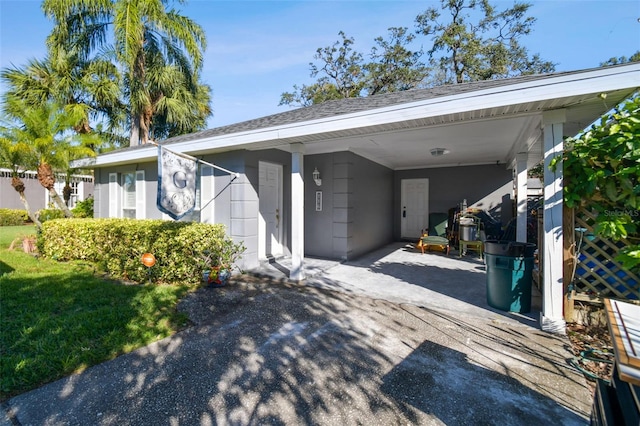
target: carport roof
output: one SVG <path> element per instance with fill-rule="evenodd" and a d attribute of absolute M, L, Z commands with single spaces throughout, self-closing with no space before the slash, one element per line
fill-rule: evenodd
<path fill-rule="evenodd" d="M 611 67 L 447 85 L 426 89 L 417 89 L 366 97 L 337 100 L 168 139 L 160 143 L 171 146 L 173 150 L 198 155 L 241 149 L 256 150 L 270 148 L 289 150 L 292 143 L 303 143 L 307 155 L 349 150 L 393 169 L 403 169 L 457 165 L 511 163 L 518 152 L 533 152 L 531 166 L 540 156 L 542 113 L 562 108 L 566 111 L 565 136 L 574 136 L 612 107 L 627 98 L 640 87 L 640 63 Z M 83 163 L 84 167 L 100 167 L 154 160 L 156 148 L 147 144 L 106 153 Z M 430 148 L 445 147 L 451 154 L 440 158 L 428 156 Z"/>
<path fill-rule="evenodd" d="M 327 101 L 319 104 L 308 106 L 225 126 L 179 136 L 168 139 L 164 143 L 174 143 L 220 135 L 225 135 L 295 123 L 304 122 L 377 109 L 397 105 L 461 94 L 481 90 L 549 78 L 551 74 L 522 76 L 506 79 L 489 80 L 456 84 L 448 84 L 426 89 L 414 89 L 365 97 L 341 99 Z M 567 75 L 572 74 L 567 72 L 553 75 Z"/>

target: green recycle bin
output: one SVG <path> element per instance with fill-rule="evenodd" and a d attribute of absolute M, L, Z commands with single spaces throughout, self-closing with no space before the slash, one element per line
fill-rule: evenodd
<path fill-rule="evenodd" d="M 495 241 L 486 241 L 485 246 L 486 278 L 487 282 L 486 295 L 489 306 L 509 312 L 527 313 L 531 311 L 532 275 L 534 262 L 533 254 L 535 249 L 535 244 Z"/>

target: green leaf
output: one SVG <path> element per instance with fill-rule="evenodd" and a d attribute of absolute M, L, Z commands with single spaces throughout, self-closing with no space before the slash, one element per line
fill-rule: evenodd
<path fill-rule="evenodd" d="M 614 180 L 609 180 L 611 181 L 608 181 L 605 187 L 605 193 L 608 198 L 614 201 L 618 199 L 618 192 Z"/>

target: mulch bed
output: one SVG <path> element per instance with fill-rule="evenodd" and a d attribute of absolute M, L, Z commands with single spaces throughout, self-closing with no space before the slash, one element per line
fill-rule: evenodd
<path fill-rule="evenodd" d="M 607 325 L 582 325 L 574 323 L 567 325 L 567 333 L 572 346 L 573 352 L 575 357 L 573 361 L 574 366 L 582 371 L 592 392 L 595 392 L 596 378 L 610 380 L 613 366 L 612 362 L 614 358 L 611 339 Z M 600 359 L 605 362 L 596 361 Z"/>

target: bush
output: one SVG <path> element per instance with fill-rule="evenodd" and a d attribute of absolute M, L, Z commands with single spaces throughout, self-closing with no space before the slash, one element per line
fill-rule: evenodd
<path fill-rule="evenodd" d="M 39 210 L 37 214 L 39 219 L 41 223 L 43 223 L 50 220 L 59 219 L 65 218 L 65 215 L 63 211 L 59 209 L 49 208 L 51 209 L 43 209 Z"/>
<path fill-rule="evenodd" d="M 94 201 L 93 197 L 89 196 L 88 198 L 82 201 L 77 202 L 75 207 L 71 210 L 75 218 L 93 218 L 94 214 Z"/>
<path fill-rule="evenodd" d="M 22 225 L 29 221 L 29 218 L 26 210 L 0 208 L 0 226 L 17 226 Z"/>
<path fill-rule="evenodd" d="M 105 219 L 66 219 L 53 220 L 43 223 L 39 247 L 44 256 L 63 261 L 72 260 L 86 260 L 97 264 L 113 277 L 139 282 L 143 282 L 148 279 L 148 269 L 141 262 L 142 254 L 149 252 L 155 256 L 156 262 L 151 271 L 156 282 L 196 284 L 200 282 L 203 269 L 202 254 L 207 251 L 220 258 L 227 258 L 230 252 L 236 255 L 244 251 L 243 243 L 234 243 L 225 233 L 224 226 L 199 223 L 175 222 L 155 220 Z"/>

